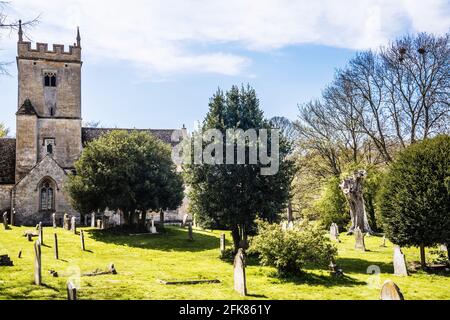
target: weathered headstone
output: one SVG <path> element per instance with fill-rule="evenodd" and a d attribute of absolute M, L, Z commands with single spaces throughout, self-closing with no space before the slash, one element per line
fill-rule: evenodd
<path fill-rule="evenodd" d="M 4 214 L 3 212 L 3 219 L 4 229 L 7 230 L 8 230 L 8 215 L 6 211 Z"/>
<path fill-rule="evenodd" d="M 84 226 L 88 226 L 88 215 L 84 215 Z"/>
<path fill-rule="evenodd" d="M 68 214 L 66 213 L 65 212 L 63 219 L 63 228 L 66 230 L 70 230 L 70 219 Z"/>
<path fill-rule="evenodd" d="M 288 225 L 287 226 L 288 231 L 289 230 L 293 230 L 294 228 L 294 222 L 293 221 L 289 221 Z"/>
<path fill-rule="evenodd" d="M 77 300 L 77 292 L 76 288 L 72 282 L 70 280 L 67 284 L 67 299 L 72 301 Z"/>
<path fill-rule="evenodd" d="M 389 280 L 384 283 L 382 288 L 381 291 L 381 300 L 404 300 L 404 297 L 400 289 L 393 281 Z"/>
<path fill-rule="evenodd" d="M 336 263 L 336 262 L 332 259 L 329 266 L 331 275 L 336 277 L 340 277 L 344 275 L 343 271 Z"/>
<path fill-rule="evenodd" d="M 43 235 L 43 231 L 42 222 L 39 222 L 38 227 L 38 238 L 39 242 L 41 245 L 44 244 Z"/>
<path fill-rule="evenodd" d="M 288 227 L 288 222 L 286 221 L 284 221 L 281 226 L 283 231 L 287 231 Z"/>
<path fill-rule="evenodd" d="M 366 251 L 365 242 L 364 238 L 365 236 L 359 227 L 356 227 L 354 231 L 355 239 L 355 249 L 357 250 Z"/>
<path fill-rule="evenodd" d="M 103 229 L 102 222 L 102 220 L 101 219 L 97 219 L 96 222 L 97 222 L 96 225 L 97 229 Z"/>
<path fill-rule="evenodd" d="M 385 248 L 387 247 L 386 242 L 387 239 L 385 235 L 383 237 L 383 241 L 381 245 L 379 246 Z"/>
<path fill-rule="evenodd" d="M 35 254 L 34 273 L 34 281 L 36 285 L 40 286 L 42 283 L 42 275 L 41 273 L 42 269 L 41 250 L 41 243 L 38 241 L 36 241 L 34 245 Z"/>
<path fill-rule="evenodd" d="M 152 219 L 151 222 L 151 228 L 150 232 L 153 234 L 156 234 L 157 232 L 157 230 L 154 223 L 154 219 Z"/>
<path fill-rule="evenodd" d="M 71 220 L 71 231 L 75 234 L 77 233 L 76 218 L 77 217 L 72 217 Z"/>
<path fill-rule="evenodd" d="M 225 234 L 221 234 L 220 241 L 220 248 L 221 256 L 223 256 L 225 252 L 226 248 L 226 241 L 225 243 L 226 238 Z"/>
<path fill-rule="evenodd" d="M 58 240 L 58 238 L 56 232 L 54 235 L 54 255 L 56 260 L 60 259 L 59 258 Z"/>
<path fill-rule="evenodd" d="M 339 228 L 337 224 L 333 223 L 330 228 L 330 238 L 335 241 L 340 242 L 339 235 Z"/>
<path fill-rule="evenodd" d="M 240 248 L 234 259 L 234 290 L 240 294 L 240 295 L 245 296 L 247 295 L 246 279 L 245 264 L 245 256 L 244 249 Z"/>
<path fill-rule="evenodd" d="M 95 212 L 92 212 L 91 215 L 91 227 L 94 228 L 96 227 L 96 216 Z"/>
<path fill-rule="evenodd" d="M 183 217 L 183 226 L 186 226 L 188 218 L 188 214 L 185 214 Z"/>
<path fill-rule="evenodd" d="M 191 241 L 195 240 L 193 238 L 193 233 L 192 224 L 191 222 L 188 226 L 188 232 L 189 240 Z"/>
<path fill-rule="evenodd" d="M 82 229 L 80 232 L 81 249 L 83 251 L 85 251 L 85 246 L 84 233 Z"/>
<path fill-rule="evenodd" d="M 406 276 L 410 275 L 408 273 L 406 261 L 405 257 L 401 250 L 400 246 L 395 246 L 394 249 L 393 263 L 394 265 L 394 274 L 397 276 Z"/>
<path fill-rule="evenodd" d="M 53 212 L 52 217 L 53 228 L 57 228 L 57 224 L 56 213 L 54 213 Z"/>

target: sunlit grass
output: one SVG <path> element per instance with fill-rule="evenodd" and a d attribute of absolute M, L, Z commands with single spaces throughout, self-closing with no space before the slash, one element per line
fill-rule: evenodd
<path fill-rule="evenodd" d="M 14 267 L 0 267 L 0 299 L 66 299 L 66 283 L 69 275 L 79 268 L 81 273 L 88 273 L 98 269 L 106 269 L 110 263 L 114 263 L 119 274 L 93 277 L 81 277 L 81 288 L 78 293 L 79 299 L 222 299 L 230 300 L 242 299 L 233 289 L 233 264 L 219 260 L 219 241 L 220 231 L 209 232 L 195 230 L 195 241 L 188 241 L 187 230 L 176 228 L 167 228 L 168 232 L 162 235 L 134 236 L 114 235 L 87 228 L 85 232 L 86 252 L 81 252 L 79 236 L 61 229 L 45 228 L 44 232 L 43 263 L 43 287 L 33 285 L 33 243 L 22 237 L 23 232 L 30 228 L 14 228 L 8 231 L 0 230 L 0 254 L 8 253 L 14 263 Z M 366 238 L 367 253 L 353 250 L 354 238 L 341 235 L 343 242 L 337 245 L 339 249 L 338 263 L 344 270 L 346 277 L 341 279 L 335 279 L 325 270 L 307 270 L 306 276 L 290 279 L 279 279 L 275 277 L 273 268 L 259 266 L 251 260 L 247 270 L 247 285 L 250 296 L 244 299 L 379 299 L 380 286 L 386 279 L 392 279 L 398 284 L 407 299 L 450 299 L 450 277 L 446 276 L 430 275 L 423 272 L 416 273 L 409 277 L 399 277 L 393 276 L 392 258 L 393 248 L 389 242 L 387 248 L 379 247 L 383 239 L 376 237 Z M 169 280 L 198 279 L 218 279 L 222 283 L 216 284 L 182 285 L 173 286 L 158 284 L 157 279 Z M 53 233 L 58 233 L 60 260 L 55 260 L 53 252 Z M 418 249 L 404 249 L 408 260 L 418 260 Z M 371 266 L 379 266 L 381 273 L 378 277 L 367 274 L 367 269 Z M 53 278 L 48 271 L 54 270 L 59 273 L 59 278 Z M 18 252 L 22 250 L 22 258 L 18 259 Z M 229 247 L 231 238 L 227 232 Z"/>

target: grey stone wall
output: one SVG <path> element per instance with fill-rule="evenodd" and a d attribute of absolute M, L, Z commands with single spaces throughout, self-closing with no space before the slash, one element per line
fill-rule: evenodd
<path fill-rule="evenodd" d="M 43 179 L 47 177 L 51 178 L 55 184 L 54 192 L 55 202 L 55 211 L 59 219 L 66 213 L 77 218 L 80 223 L 80 215 L 70 205 L 69 198 L 65 193 L 64 186 L 67 180 L 67 176 L 64 170 L 50 157 L 45 157 L 34 169 L 17 184 L 13 191 L 13 200 L 16 211 L 16 223 L 22 225 L 32 226 L 42 221 L 44 225 L 51 225 L 52 221 L 52 212 L 42 212 L 39 210 L 40 202 L 40 184 Z"/>
<path fill-rule="evenodd" d="M 11 198 L 10 193 L 12 189 L 15 186 L 11 185 L 0 185 L 0 214 L 4 214 L 2 213 L 10 209 L 11 205 Z"/>
<path fill-rule="evenodd" d="M 16 121 L 16 183 L 32 169 L 36 165 L 37 161 L 37 122 L 38 120 L 36 116 L 32 115 L 18 115 Z"/>

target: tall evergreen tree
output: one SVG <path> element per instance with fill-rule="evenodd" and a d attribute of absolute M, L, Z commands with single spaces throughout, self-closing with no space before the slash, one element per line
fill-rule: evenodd
<path fill-rule="evenodd" d="M 249 164 L 249 145 L 246 146 L 246 164 L 215 164 L 191 164 L 186 166 L 186 180 L 190 187 L 190 193 L 191 209 L 199 223 L 206 225 L 213 225 L 229 228 L 232 232 L 235 250 L 246 246 L 247 238 L 256 228 L 255 219 L 258 218 L 269 221 L 275 221 L 279 219 L 279 214 L 286 208 L 289 197 L 289 186 L 293 173 L 293 163 L 285 158 L 290 150 L 285 138 L 281 137 L 279 154 L 280 162 L 279 172 L 275 175 L 261 175 L 261 168 L 265 167 L 258 158 L 257 164 Z M 234 86 L 225 94 L 219 89 L 214 96 L 210 99 L 209 110 L 201 128 L 203 132 L 209 129 L 217 129 L 222 133 L 224 141 L 224 158 L 226 158 L 226 129 L 241 129 L 245 131 L 252 129 L 270 129 L 269 121 L 265 120 L 255 90 L 249 86 L 241 88 Z M 235 163 L 237 159 L 235 147 Z M 268 148 L 270 150 L 270 140 Z"/>

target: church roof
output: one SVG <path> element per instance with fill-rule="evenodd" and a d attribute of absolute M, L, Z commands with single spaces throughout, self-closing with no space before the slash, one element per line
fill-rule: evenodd
<path fill-rule="evenodd" d="M 34 108 L 29 99 L 26 99 L 23 104 L 19 109 L 16 114 L 17 115 L 37 115 L 37 114 Z"/>
<path fill-rule="evenodd" d="M 15 171 L 16 149 L 16 140 L 8 138 L 0 138 L 0 184 L 15 184 Z"/>
<path fill-rule="evenodd" d="M 173 146 L 180 141 L 172 141 L 172 134 L 179 130 L 173 129 L 132 129 L 110 128 L 88 128 L 84 127 L 86 128 L 82 128 L 82 140 L 83 146 L 90 142 L 98 138 L 102 135 L 114 131 L 126 131 L 130 132 L 134 131 L 147 132 L 151 134 L 162 141 Z"/>

